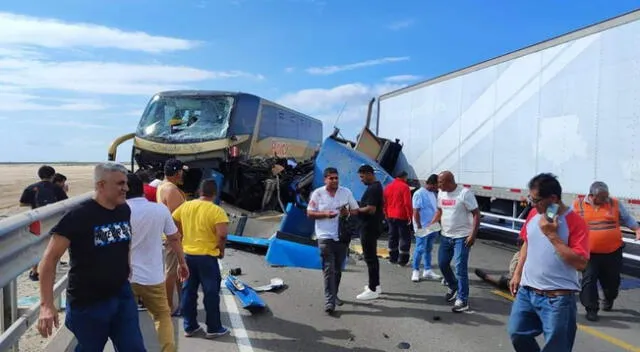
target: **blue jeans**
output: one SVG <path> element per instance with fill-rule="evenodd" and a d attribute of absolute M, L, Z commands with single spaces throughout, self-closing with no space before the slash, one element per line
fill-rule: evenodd
<path fill-rule="evenodd" d="M 431 269 L 431 262 L 432 258 L 431 254 L 435 240 L 439 235 L 439 232 L 435 232 L 423 237 L 416 237 L 416 245 L 413 256 L 413 270 L 419 270 L 422 259 L 424 258 L 424 270 L 428 270 Z"/>
<path fill-rule="evenodd" d="M 554 297 L 549 297 L 538 294 L 528 288 L 520 287 L 513 304 L 508 324 L 508 332 L 516 352 L 533 352 L 572 351 L 577 328 L 576 316 L 577 312 L 577 301 L 576 296 L 572 294 Z M 545 344 L 542 351 L 534 338 L 544 332 Z"/>
<path fill-rule="evenodd" d="M 220 297 L 221 275 L 217 258 L 209 255 L 184 255 L 190 274 L 189 278 L 183 283 L 182 290 L 181 310 L 184 320 L 184 328 L 185 332 L 192 332 L 199 328 L 199 324 L 197 320 L 197 309 L 198 289 L 201 284 L 204 296 L 203 302 L 206 314 L 206 318 L 207 332 L 212 333 L 221 332 L 223 329 L 220 316 Z"/>
<path fill-rule="evenodd" d="M 465 245 L 466 238 L 452 238 L 441 236 L 438 259 L 440 270 L 449 288 L 457 291 L 457 298 L 467 303 L 469 292 L 468 266 L 469 248 Z M 455 276 L 451 266 L 452 259 L 454 261 L 455 271 Z"/>
<path fill-rule="evenodd" d="M 66 327 L 73 333 L 77 340 L 76 352 L 87 351 L 91 352 L 103 350 L 108 339 L 111 339 L 116 351 L 121 352 L 137 352 L 146 351 L 139 325 L 138 308 L 130 285 L 127 281 L 116 295 L 105 300 L 85 306 L 78 306 L 72 303 L 67 305 L 65 323 Z"/>

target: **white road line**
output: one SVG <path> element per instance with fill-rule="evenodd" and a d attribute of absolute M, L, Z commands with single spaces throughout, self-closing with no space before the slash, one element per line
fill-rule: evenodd
<path fill-rule="evenodd" d="M 252 352 L 254 351 L 249 338 L 247 331 L 244 326 L 241 315 L 234 297 L 227 289 L 223 281 L 221 285 L 223 299 L 227 310 L 232 327 L 232 333 L 235 338 L 237 347 L 240 352 Z M 222 261 L 218 260 L 221 274 L 224 272 Z"/>

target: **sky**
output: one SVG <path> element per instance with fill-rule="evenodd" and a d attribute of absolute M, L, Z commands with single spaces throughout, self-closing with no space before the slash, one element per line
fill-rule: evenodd
<path fill-rule="evenodd" d="M 421 0 L 91 0 L 23 0 L 0 3 L 0 162 L 106 161 L 108 145 L 118 136 L 135 131 L 140 115 L 155 92 L 174 89 L 203 89 L 241 91 L 258 95 L 322 120 L 325 136 L 337 125 L 345 138 L 354 138 L 365 124 L 367 101 L 384 93 L 465 67 L 621 14 L 640 7 L 640 0 Z M 128 160 L 131 143 L 120 146 L 118 160 Z"/>

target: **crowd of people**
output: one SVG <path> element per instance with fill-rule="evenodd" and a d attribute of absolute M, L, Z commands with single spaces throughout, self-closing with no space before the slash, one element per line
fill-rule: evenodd
<path fill-rule="evenodd" d="M 509 266 L 509 276 L 496 278 L 477 268 L 476 274 L 483 279 L 509 291 L 515 297 L 508 323 L 508 331 L 515 351 L 541 351 L 535 337 L 544 333 L 545 342 L 544 351 L 570 351 L 573 347 L 577 326 L 577 295 L 585 308 L 587 320 L 598 321 L 598 309 L 610 311 L 618 294 L 621 279 L 623 242 L 622 225 L 634 231 L 636 239 L 640 241 L 640 227 L 621 202 L 610 196 L 608 186 L 603 182 L 593 182 L 586 197 L 576 199 L 570 207 L 562 202 L 562 187 L 554 174 L 542 173 L 531 179 L 528 185 L 531 210 L 520 232 L 519 249 L 514 255 Z M 361 180 L 367 187 L 359 204 L 349 189 L 340 185 L 338 171 L 334 168 L 324 169 L 325 185 L 313 191 L 307 210 L 308 215 L 315 219 L 315 229 L 322 255 L 325 292 L 325 311 L 331 315 L 342 302 L 338 297 L 342 269 L 350 236 L 341 224 L 350 216 L 358 216 L 360 221 L 359 235 L 370 281 L 355 299 L 370 300 L 378 298 L 381 293 L 377 243 L 385 220 L 389 228 L 388 250 L 390 263 L 406 266 L 410 260 L 411 226 L 415 237 L 411 281 L 419 281 L 421 261 L 423 266 L 422 278 L 436 280 L 441 278 L 431 268 L 431 253 L 434 241 L 439 238 L 438 263 L 446 289 L 444 300 L 453 303 L 452 311 L 457 313 L 469 310 L 469 290 L 468 265 L 470 250 L 477 237 L 480 221 L 480 212 L 476 198 L 470 189 L 457 184 L 452 173 L 448 170 L 429 177 L 422 188 L 411 194 L 406 172 L 402 172 L 383 189 L 370 165 L 363 165 L 358 171 Z M 600 302 L 597 283 L 603 287 L 604 299 Z"/>
<path fill-rule="evenodd" d="M 162 175 L 151 175 L 143 171 L 132 173 L 118 163 L 100 163 L 94 169 L 95 196 L 65 215 L 53 229 L 51 238 L 39 266 L 32 268 L 29 277 L 40 281 L 41 305 L 38 329 L 43 336 L 50 336 L 59 323 L 53 297 L 56 266 L 65 252 L 69 251 L 70 265 L 65 324 L 78 340 L 77 351 L 101 350 L 109 338 L 118 350 L 145 351 L 138 319 L 138 301 L 142 302 L 154 320 L 162 351 L 176 351 L 171 316 L 183 316 L 185 336 L 220 337 L 230 332 L 221 322 L 219 305 L 221 277 L 219 260 L 224 257 L 229 220 L 225 211 L 214 202 L 218 186 L 213 178 L 201 180 L 198 199 L 189 200 L 180 188 L 186 165 L 174 158 L 166 161 Z M 520 233 L 519 250 L 511 259 L 509 276 L 496 278 L 478 269 L 476 275 L 509 291 L 515 297 L 508 323 L 508 332 L 516 351 L 538 351 L 536 337 L 544 332 L 546 350 L 572 350 L 576 332 L 577 296 L 585 308 L 587 320 L 598 321 L 598 310 L 611 311 L 619 290 L 623 247 L 622 226 L 632 229 L 640 241 L 640 227 L 621 202 L 609 195 L 608 185 L 599 181 L 592 184 L 586 197 L 576 199 L 570 207 L 562 202 L 562 187 L 554 174 L 542 173 L 532 178 L 528 184 L 530 211 Z M 346 222 L 357 216 L 359 237 L 368 271 L 368 281 L 357 300 L 375 300 L 382 294 L 377 243 L 387 223 L 389 262 L 401 266 L 409 265 L 413 233 L 415 237 L 411 281 L 441 280 L 446 287 L 443 298 L 452 304 L 452 311 L 458 313 L 469 310 L 468 260 L 479 230 L 480 212 L 476 197 L 470 189 L 458 184 L 450 170 L 431 175 L 422 186 L 412 194 L 406 173 L 402 172 L 385 188 L 377 178 L 373 166 L 363 165 L 356 171 L 366 188 L 358 202 L 350 189 L 340 185 L 338 169 L 331 167 L 324 169 L 324 185 L 311 192 L 306 215 L 315 220 L 315 232 L 322 261 L 325 299 L 324 310 L 331 315 L 343 303 L 338 296 L 342 273 L 352 234 Z M 68 190 L 65 177 L 48 165 L 37 170 L 40 181 L 28 186 L 20 198 L 21 205 L 36 208 L 66 199 Z M 206 330 L 197 321 L 197 293 L 201 286 L 203 291 L 206 316 Z M 431 268 L 433 246 L 437 239 L 439 243 L 437 263 L 442 276 L 437 274 Z M 604 299 L 599 301 L 598 283 L 603 287 Z M 38 223 L 32 225 L 32 233 L 40 235 Z M 178 304 L 173 304 L 177 286 Z"/>
<path fill-rule="evenodd" d="M 154 321 L 162 352 L 177 351 L 171 315 L 183 315 L 185 337 L 203 336 L 207 338 L 216 338 L 231 333 L 221 322 L 219 302 L 221 275 L 218 259 L 224 258 L 228 221 L 227 213 L 214 202 L 218 187 L 214 179 L 202 179 L 199 190 L 199 198 L 188 200 L 180 189 L 185 165 L 177 159 L 170 159 L 165 164 L 163 176 L 149 175 L 144 172 L 131 173 L 119 163 L 99 163 L 94 170 L 95 195 L 66 214 L 51 230 L 52 235 L 38 268 L 40 287 L 41 308 L 37 327 L 41 335 L 47 337 L 51 335 L 54 327 L 59 327 L 58 312 L 54 305 L 53 288 L 57 263 L 65 252 L 69 250 L 70 264 L 65 323 L 77 340 L 76 351 L 102 351 L 109 338 L 118 351 L 146 351 L 138 319 L 138 301 L 142 302 Z M 53 190 L 51 194 L 61 194 L 53 183 L 52 168 L 44 165 L 39 172 L 40 182 L 27 188 L 20 202 L 36 207 L 45 205 L 40 190 Z M 206 329 L 197 322 L 197 297 L 200 286 L 203 290 L 206 319 Z M 178 306 L 174 305 L 173 293 L 178 286 Z M 62 199 L 53 197 L 47 204 Z"/>

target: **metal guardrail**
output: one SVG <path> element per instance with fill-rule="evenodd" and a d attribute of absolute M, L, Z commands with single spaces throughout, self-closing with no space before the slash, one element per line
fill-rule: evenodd
<path fill-rule="evenodd" d="M 511 227 L 501 226 L 481 221 L 480 225 L 483 227 L 489 228 L 501 231 L 510 232 L 510 233 L 519 234 L 521 230 Z M 525 220 L 517 218 L 506 216 L 499 215 L 486 212 L 481 212 L 481 216 L 487 217 L 514 222 L 520 223 L 524 224 Z M 640 256 L 628 253 L 623 253 L 623 257 L 630 260 L 636 261 L 640 261 Z M 623 242 L 633 244 L 640 245 L 640 242 L 635 240 L 623 237 Z"/>
<path fill-rule="evenodd" d="M 33 323 L 37 319 L 40 309 L 39 302 L 32 305 L 22 316 L 18 317 L 17 308 L 18 295 L 17 284 L 17 277 L 39 262 L 49 239 L 51 229 L 62 217 L 66 213 L 92 197 L 94 193 L 93 191 L 69 199 L 5 218 L 0 219 L 0 285 L 1 289 L 0 294 L 0 338 L 0 351 L 5 351 L 11 349 L 16 350 L 17 343 L 22 335 Z M 60 308 L 60 294 L 65 290 L 67 282 L 66 275 L 54 285 L 54 296 Z M 29 226 L 36 221 L 40 221 L 41 235 L 36 235 L 30 232 Z"/>

